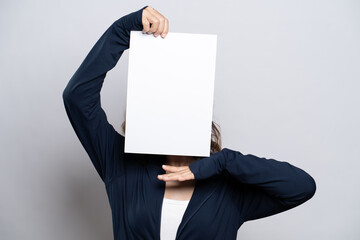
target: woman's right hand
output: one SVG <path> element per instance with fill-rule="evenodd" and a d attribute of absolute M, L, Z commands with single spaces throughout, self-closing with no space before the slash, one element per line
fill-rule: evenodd
<path fill-rule="evenodd" d="M 168 19 L 165 17 L 152 7 L 149 6 L 144 9 L 143 8 L 142 19 L 143 28 L 142 32 L 145 33 L 150 34 L 154 34 L 154 38 L 161 34 L 162 38 L 165 38 L 166 34 L 168 33 L 169 25 Z"/>

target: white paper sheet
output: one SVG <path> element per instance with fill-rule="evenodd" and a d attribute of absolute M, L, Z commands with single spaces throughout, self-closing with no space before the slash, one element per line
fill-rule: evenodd
<path fill-rule="evenodd" d="M 201 156 L 206 157 L 210 156 L 211 131 L 215 76 L 217 35 L 211 34 L 198 34 L 169 32 L 164 40 L 160 35 L 156 38 L 152 35 L 144 34 L 140 31 L 131 31 L 130 38 L 126 112 L 125 147 L 125 153 L 158 154 L 192 156 Z"/>

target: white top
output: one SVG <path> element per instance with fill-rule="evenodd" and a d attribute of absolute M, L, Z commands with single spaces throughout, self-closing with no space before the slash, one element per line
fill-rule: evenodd
<path fill-rule="evenodd" d="M 190 200 L 177 200 L 165 198 L 163 198 L 163 202 L 161 214 L 161 235 L 160 239 L 163 240 L 174 240 L 176 236 L 177 231 L 181 221 L 184 213 Z"/>

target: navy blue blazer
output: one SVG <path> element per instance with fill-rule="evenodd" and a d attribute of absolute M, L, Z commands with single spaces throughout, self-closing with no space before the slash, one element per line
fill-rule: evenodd
<path fill-rule="evenodd" d="M 146 6 L 139 10 L 124 16 L 114 22 L 103 34 L 93 47 L 68 83 L 62 95 L 67 115 L 74 130 L 82 145 L 88 154 L 97 172 L 105 185 L 112 213 L 113 231 L 114 239 L 118 240 L 133 239 L 160 240 L 160 230 L 161 210 L 165 187 L 165 182 L 158 179 L 157 175 L 166 173 L 161 166 L 164 162 L 165 155 L 140 154 L 124 153 L 124 137 L 118 133 L 108 121 L 100 102 L 100 92 L 107 72 L 115 66 L 123 52 L 129 48 L 130 30 L 142 30 L 142 11 Z M 302 204 L 313 196 L 316 190 L 315 180 L 303 170 L 284 161 L 262 158 L 250 154 L 244 155 L 240 152 L 226 148 L 222 150 L 194 162 L 189 166 L 195 177 L 196 183 L 194 191 L 177 231 L 176 239 L 180 240 L 227 239 L 236 239 L 238 229 L 244 222 L 270 216 L 287 210 Z"/>

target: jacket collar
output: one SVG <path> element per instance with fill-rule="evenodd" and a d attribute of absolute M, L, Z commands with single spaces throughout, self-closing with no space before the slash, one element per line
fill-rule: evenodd
<path fill-rule="evenodd" d="M 177 231 L 176 238 L 177 239 L 178 239 L 185 226 L 194 215 L 206 201 L 214 192 L 216 188 L 216 183 L 215 178 L 207 178 L 209 179 L 196 180 L 194 191 L 186 209 Z"/>
<path fill-rule="evenodd" d="M 200 179 L 196 180 L 194 190 L 186 209 L 177 231 L 176 238 L 178 240 L 180 236 L 186 225 L 194 215 L 206 201 L 215 192 L 216 186 L 218 182 L 215 177 L 211 177 L 206 179 Z M 160 240 L 161 213 L 163 200 L 165 192 L 166 182 L 162 180 L 157 180 L 157 175 L 161 174 L 165 174 L 166 172 L 161 166 L 164 162 L 164 157 L 156 164 L 151 166 L 155 167 L 151 169 L 155 170 L 152 177 L 152 178 L 156 178 L 157 183 L 156 192 L 154 192 L 154 196 L 156 199 L 156 209 L 154 218 L 156 222 L 156 225 L 158 233 L 156 234 Z"/>

